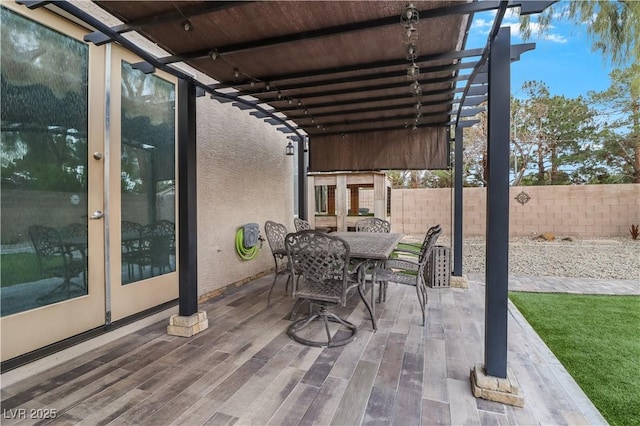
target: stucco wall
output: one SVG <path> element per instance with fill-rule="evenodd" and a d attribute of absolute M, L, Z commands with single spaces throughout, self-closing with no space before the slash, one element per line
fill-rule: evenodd
<path fill-rule="evenodd" d="M 235 235 L 238 228 L 245 223 L 254 222 L 259 224 L 263 237 L 265 220 L 273 220 L 285 224 L 289 229 L 293 229 L 293 156 L 285 156 L 286 137 L 273 126 L 252 116 L 248 112 L 220 103 L 206 96 L 197 99 L 197 118 L 198 240 L 198 292 L 201 296 L 265 271 L 274 266 L 268 242 L 264 242 L 263 248 L 257 259 L 242 261 L 235 252 Z"/>
<path fill-rule="evenodd" d="M 550 232 L 560 235 L 580 236 L 578 237 L 628 235 L 631 224 L 640 224 L 640 185 L 634 184 L 620 185 L 544 186 L 510 187 L 510 215 L 509 224 L 511 236 L 527 236 Z M 439 223 L 443 226 L 445 234 L 451 233 L 452 215 L 452 189 L 397 189 L 392 191 L 392 225 L 393 229 L 406 234 L 421 234 L 434 224 Z M 485 235 L 486 215 L 486 188 L 465 188 L 463 194 L 463 231 L 465 236 Z M 532 198 L 523 206 L 515 198 L 522 190 Z"/>

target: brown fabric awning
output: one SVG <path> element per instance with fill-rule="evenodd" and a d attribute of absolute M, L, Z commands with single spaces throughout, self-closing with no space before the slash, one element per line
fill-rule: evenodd
<path fill-rule="evenodd" d="M 310 139 L 309 172 L 331 171 L 362 171 L 404 169 L 445 169 L 449 167 L 448 133 L 446 128 L 440 127 L 422 128 L 414 131 L 394 130 L 351 135 L 318 136 Z"/>
<path fill-rule="evenodd" d="M 232 1 L 128 2 L 98 1 L 94 2 L 124 23 L 116 28 L 120 34 L 135 30 L 168 52 L 166 57 L 158 58 L 162 64 L 185 63 L 217 80 L 211 89 L 234 93 L 278 116 L 270 118 L 260 111 L 255 115 L 281 127 L 283 119 L 300 135 L 309 135 L 313 171 L 447 168 L 450 144 L 446 137 L 461 89 L 456 87 L 458 81 L 464 82 L 474 65 L 473 57 L 479 59 L 483 49 L 462 50 L 473 13 L 481 8 L 485 10 L 497 7 L 498 2 L 441 1 L 417 1 L 412 3 L 419 12 L 419 20 L 415 27 L 418 37 L 415 41 L 416 59 L 408 59 L 406 31 L 400 20 L 410 2 L 404 1 L 270 1 L 258 2 Z M 422 93 L 416 96 L 408 87 L 415 82 L 406 76 L 412 62 L 419 67 L 418 83 Z M 250 109 L 243 101 L 239 107 Z"/>

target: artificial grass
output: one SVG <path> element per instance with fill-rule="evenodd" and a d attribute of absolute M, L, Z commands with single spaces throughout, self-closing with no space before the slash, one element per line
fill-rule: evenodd
<path fill-rule="evenodd" d="M 610 424 L 615 425 L 640 425 L 640 296 L 607 296 L 512 292 L 509 297 Z"/>

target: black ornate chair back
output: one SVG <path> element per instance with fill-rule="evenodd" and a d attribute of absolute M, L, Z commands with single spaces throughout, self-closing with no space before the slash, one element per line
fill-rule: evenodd
<path fill-rule="evenodd" d="M 74 258 L 72 251 L 71 246 L 63 244 L 62 238 L 60 232 L 54 228 L 40 225 L 33 225 L 29 227 L 28 232 L 37 256 L 41 274 L 50 277 L 52 276 L 64 279 L 63 283 L 56 287 L 47 294 L 37 297 L 36 300 L 43 305 L 53 303 L 72 296 L 72 287 L 76 287 L 81 293 L 75 292 L 75 295 L 86 294 L 87 290 L 86 258 L 83 254 L 80 259 Z M 84 276 L 83 285 L 71 282 L 71 279 L 82 272 Z M 71 232 L 71 229 L 77 227 L 72 227 L 67 231 Z M 85 251 L 85 246 L 80 249 Z M 70 234 L 64 237 L 71 237 Z"/>
<path fill-rule="evenodd" d="M 150 265 L 152 276 L 157 267 L 160 273 L 167 269 L 171 272 L 173 269 L 170 261 L 171 255 L 176 254 L 173 253 L 175 242 L 175 226 L 173 222 L 166 220 L 161 220 L 152 224 L 143 227 L 140 246 L 140 263 Z"/>
<path fill-rule="evenodd" d="M 41 271 L 43 273 L 43 260 L 48 260 L 60 256 L 64 256 L 64 252 L 59 232 L 55 228 L 39 225 L 33 225 L 29 227 L 28 232 L 38 259 Z"/>

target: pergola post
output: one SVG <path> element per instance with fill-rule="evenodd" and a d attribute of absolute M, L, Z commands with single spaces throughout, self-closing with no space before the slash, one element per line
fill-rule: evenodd
<path fill-rule="evenodd" d="M 453 251 L 454 256 L 453 267 L 453 276 L 462 277 L 463 231 L 463 140 L 463 128 L 459 126 L 455 128 L 454 165 L 454 208 Z"/>
<path fill-rule="evenodd" d="M 298 170 L 298 217 L 307 220 L 309 219 L 307 209 L 307 184 L 308 186 L 307 177 L 308 153 L 304 150 L 308 145 L 308 137 L 305 136 L 298 139 L 298 162 L 297 166 Z"/>
<path fill-rule="evenodd" d="M 167 330 L 168 334 L 189 337 L 202 331 L 208 327 L 208 320 L 205 311 L 198 311 L 197 260 L 197 177 L 196 170 L 197 166 L 196 149 L 196 86 L 187 79 L 178 79 L 178 96 L 177 100 L 178 116 L 177 166 L 178 170 L 178 230 L 179 245 L 178 262 L 179 284 L 179 313 L 171 317 Z"/>
<path fill-rule="evenodd" d="M 490 80 L 488 110 L 487 186 L 486 256 L 485 335 L 485 369 L 488 375 L 506 379 L 507 371 L 507 311 L 508 277 L 509 209 L 509 128 L 510 104 L 510 28 L 501 28 L 491 48 L 489 67 L 489 76 Z"/>
<path fill-rule="evenodd" d="M 487 184 L 486 263 L 484 366 L 476 365 L 471 375 L 472 388 L 475 396 L 519 406 L 525 403 L 513 378 L 507 376 L 508 266 L 509 228 L 509 167 L 510 67 L 510 27 L 502 27 L 492 42 L 489 59 L 488 130 L 487 164 L 488 180 Z"/>
<path fill-rule="evenodd" d="M 463 169 L 464 160 L 463 156 L 464 148 L 464 128 L 477 124 L 480 120 L 464 120 L 458 122 L 455 129 L 454 150 L 454 185 L 453 244 L 453 269 L 450 281 L 452 287 L 468 288 L 469 283 L 467 278 L 463 277 L 462 267 L 463 251 Z"/>

